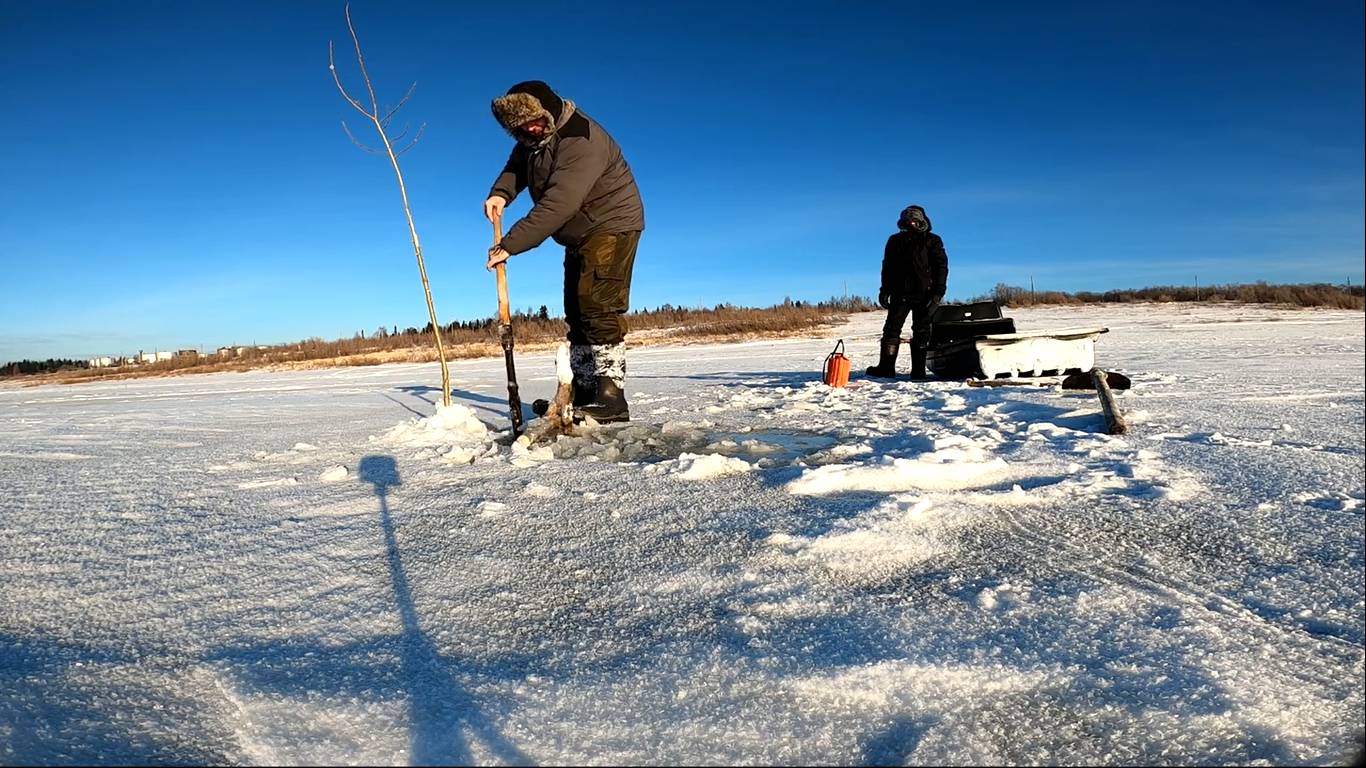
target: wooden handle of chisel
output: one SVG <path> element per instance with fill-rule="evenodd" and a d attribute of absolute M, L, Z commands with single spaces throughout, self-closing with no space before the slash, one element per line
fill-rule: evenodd
<path fill-rule="evenodd" d="M 499 320 L 502 325 L 510 325 L 511 318 L 506 275 L 506 261 L 495 266 L 496 272 L 499 309 Z M 499 244 L 502 239 L 501 215 L 493 216 L 494 244 Z"/>

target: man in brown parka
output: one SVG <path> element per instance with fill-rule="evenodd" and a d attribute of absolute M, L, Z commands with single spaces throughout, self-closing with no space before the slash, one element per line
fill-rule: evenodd
<path fill-rule="evenodd" d="M 490 270 L 510 256 L 532 250 L 550 237 L 565 248 L 564 312 L 568 326 L 576 410 L 604 423 L 630 420 L 624 391 L 626 318 L 634 259 L 644 223 L 643 205 L 632 173 L 617 143 L 600 125 L 539 80 L 516 84 L 491 104 L 495 119 L 518 141 L 483 205 L 486 217 L 492 220 L 524 189 L 529 191 L 534 205 L 489 252 L 487 265 Z"/>

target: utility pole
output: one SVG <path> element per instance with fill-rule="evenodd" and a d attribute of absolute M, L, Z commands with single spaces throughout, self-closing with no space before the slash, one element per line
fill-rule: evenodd
<path fill-rule="evenodd" d="M 1198 276 L 1197 274 L 1195 277 L 1195 284 L 1196 300 L 1198 303 L 1201 299 L 1201 297 Z"/>
<path fill-rule="evenodd" d="M 1030 279 L 1030 290 L 1031 298 L 1030 303 L 1032 307 L 1036 302 L 1034 280 L 1033 276 L 1031 274 Z"/>

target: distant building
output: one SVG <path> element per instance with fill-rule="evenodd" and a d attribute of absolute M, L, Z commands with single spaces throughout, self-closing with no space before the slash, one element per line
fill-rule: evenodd
<path fill-rule="evenodd" d="M 90 368 L 97 368 L 110 367 L 115 364 L 114 358 L 107 356 L 102 356 L 89 359 L 88 364 Z"/>
<path fill-rule="evenodd" d="M 178 350 L 173 354 L 178 358 L 188 358 L 192 359 L 200 357 L 198 351 L 194 349 L 181 349 L 183 350 Z"/>

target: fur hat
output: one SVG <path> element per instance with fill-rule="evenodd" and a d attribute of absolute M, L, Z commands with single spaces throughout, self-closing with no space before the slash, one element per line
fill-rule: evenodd
<path fill-rule="evenodd" d="M 516 130 L 531 121 L 542 118 L 546 119 L 552 128 L 556 126 L 564 107 L 564 101 L 543 81 L 526 81 L 512 86 L 505 95 L 494 99 L 491 105 L 493 116 L 508 133 L 520 141 L 527 139 Z"/>
<path fill-rule="evenodd" d="M 928 233 L 932 228 L 930 221 L 923 207 L 916 205 L 911 205 L 904 209 L 900 215 L 897 224 L 899 229 L 909 231 L 921 231 L 912 225 L 917 220 L 925 222 L 923 232 Z"/>

